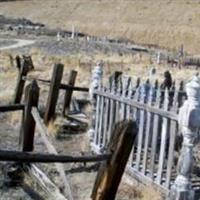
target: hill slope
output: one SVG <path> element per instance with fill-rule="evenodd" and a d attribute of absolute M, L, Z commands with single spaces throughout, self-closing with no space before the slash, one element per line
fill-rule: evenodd
<path fill-rule="evenodd" d="M 87 33 L 92 35 L 131 39 L 137 43 L 150 44 L 154 44 L 165 47 L 171 48 L 178 48 L 182 43 L 188 52 L 195 54 L 200 54 L 200 1 L 196 0 L 115 0 L 47 0 L 43 1 L 33 0 L 28 1 L 2 2 L 0 4 L 0 14 L 15 17 L 25 17 L 34 21 L 44 23 L 51 27 L 62 27 L 71 30 L 73 25 L 75 26 L 76 30 Z"/>

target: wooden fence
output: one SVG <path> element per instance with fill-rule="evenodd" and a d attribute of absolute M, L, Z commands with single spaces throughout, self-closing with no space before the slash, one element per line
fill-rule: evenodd
<path fill-rule="evenodd" d="M 56 106 L 58 99 L 60 90 L 64 90 L 65 92 L 63 107 L 62 112 L 63 116 L 64 116 L 68 113 L 70 106 L 71 98 L 72 100 L 73 91 L 77 91 L 88 92 L 89 90 L 88 88 L 82 87 L 76 87 L 75 84 L 77 73 L 77 71 L 73 70 L 70 71 L 69 76 L 68 84 L 62 84 L 62 81 L 64 65 L 60 64 L 55 64 L 54 68 L 53 69 L 52 76 L 51 80 L 46 80 L 34 77 L 32 77 L 28 76 L 28 72 L 30 71 L 30 61 L 29 63 L 25 57 L 22 61 L 18 55 L 16 58 L 17 67 L 19 70 L 19 72 L 16 87 L 12 103 L 16 104 L 21 102 L 21 101 L 23 94 L 25 83 L 27 81 L 37 80 L 38 82 L 43 84 L 49 87 L 49 92 L 46 104 L 44 121 L 46 125 L 53 118 L 55 114 Z"/>
<path fill-rule="evenodd" d="M 195 130 L 191 127 L 189 123 L 183 124 L 178 123 L 186 114 L 178 115 L 179 107 L 182 106 L 188 113 L 195 112 L 191 109 L 196 109 L 200 113 L 199 107 L 200 92 L 200 82 L 196 76 L 186 87 L 187 93 L 179 90 L 160 90 L 156 85 L 149 87 L 148 91 L 143 86 L 134 88 L 130 78 L 124 78 L 120 87 L 116 85 L 116 80 L 113 78 L 108 87 L 103 87 L 102 82 L 103 66 L 100 64 L 94 69 L 90 91 L 90 95 L 93 106 L 93 111 L 92 126 L 89 132 L 91 139 L 91 146 L 94 151 L 103 153 L 111 137 L 112 130 L 114 124 L 121 120 L 128 119 L 132 119 L 136 121 L 138 126 L 138 135 L 131 154 L 127 168 L 127 172 L 135 178 L 146 184 L 150 183 L 158 187 L 161 191 L 175 199 L 190 199 L 182 196 L 184 191 L 186 195 L 193 193 L 190 191 L 199 190 L 199 186 L 192 189 L 192 183 L 190 177 L 192 171 L 187 169 L 192 167 L 192 151 L 189 156 L 186 149 L 193 148 L 194 142 L 190 140 L 190 148 L 186 141 L 189 133 L 185 133 L 185 127 L 195 135 L 199 134 L 196 128 L 199 124 L 195 124 Z M 184 188 L 177 188 L 177 181 L 180 185 L 184 183 L 177 180 L 182 176 L 188 185 Z M 185 118 L 196 121 L 193 116 L 189 114 Z M 194 183 L 200 183 L 200 179 L 196 179 Z M 180 163 L 183 162 L 183 157 L 185 162 L 180 167 Z M 176 192 L 171 195 L 174 187 Z M 180 157 L 180 150 L 182 146 L 182 152 Z M 181 139 L 183 134 L 183 146 Z M 184 126 L 183 130 L 179 131 Z M 177 173 L 177 166 L 179 170 Z M 200 120 L 198 116 L 198 118 L 200 124 Z M 178 166 L 179 159 L 179 168 Z"/>
<path fill-rule="evenodd" d="M 16 183 L 23 180 L 17 176 L 13 176 L 16 167 L 17 172 L 22 165 L 21 170 L 25 169 L 24 173 L 28 172 L 31 177 L 34 177 L 45 190 L 49 192 L 51 199 L 66 200 L 73 200 L 73 195 L 68 182 L 63 165 L 60 163 L 79 162 L 97 162 L 104 161 L 101 165 L 100 170 L 98 173 L 92 193 L 92 199 L 95 200 L 108 200 L 106 199 L 114 200 L 120 182 L 134 142 L 137 134 L 136 123 L 130 120 L 128 121 L 122 121 L 116 125 L 113 139 L 111 139 L 107 147 L 107 152 L 103 154 L 78 156 L 63 155 L 59 155 L 50 140 L 48 130 L 43 121 L 38 111 L 39 89 L 37 82 L 35 80 L 25 88 L 25 102 L 22 104 L 17 104 L 0 106 L 0 112 L 5 112 L 23 110 L 23 118 L 20 133 L 19 141 L 20 151 L 8 151 L 0 150 L 0 161 L 13 161 L 17 162 L 11 167 L 11 173 L 8 166 L 8 175 L 12 182 Z M 31 163 L 35 163 L 42 162 L 46 163 L 53 162 L 57 163 L 56 167 L 62 181 L 64 190 L 63 189 L 64 196 L 60 191 L 58 187 L 37 167 Z M 37 127 L 42 139 L 48 150 L 49 154 L 38 153 L 34 153 L 34 147 L 35 129 Z M 113 171 L 108 176 L 107 175 L 109 171 Z M 106 189 L 110 187 L 110 191 Z"/>

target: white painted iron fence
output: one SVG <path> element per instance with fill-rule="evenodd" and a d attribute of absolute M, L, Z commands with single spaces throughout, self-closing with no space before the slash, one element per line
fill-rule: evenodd
<path fill-rule="evenodd" d="M 170 195 L 170 199 L 174 199 L 178 196 L 185 195 L 193 198 L 194 191 L 199 189 L 200 179 L 194 176 L 191 180 L 192 168 L 192 163 L 193 159 L 192 150 L 195 144 L 194 139 L 197 135 L 200 124 L 200 107 L 199 103 L 200 91 L 200 83 L 198 78 L 194 77 L 186 86 L 187 98 L 183 105 L 179 90 L 162 90 L 158 88 L 157 84 L 148 88 L 144 85 L 134 87 L 131 79 L 123 76 L 120 87 L 116 79 L 111 79 L 109 87 L 103 87 L 102 82 L 103 73 L 101 63 L 93 70 L 93 77 L 90 92 L 91 98 L 93 105 L 93 113 L 92 126 L 90 130 L 91 142 L 92 149 L 96 152 L 104 152 L 107 144 L 110 139 L 113 125 L 118 122 L 127 119 L 132 119 L 136 121 L 138 125 L 138 137 L 131 154 L 127 168 L 127 172 L 131 175 L 144 183 L 151 183 L 159 187 L 165 193 Z M 181 91 L 182 97 L 186 96 L 185 92 Z M 183 144 L 181 144 L 180 136 L 183 136 Z M 192 181 L 197 185 L 192 188 Z M 182 106 L 178 115 L 180 104 Z M 180 154 L 180 147 L 182 146 L 182 150 Z"/>

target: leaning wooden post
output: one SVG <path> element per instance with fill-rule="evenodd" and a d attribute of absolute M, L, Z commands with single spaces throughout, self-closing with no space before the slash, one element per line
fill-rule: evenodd
<path fill-rule="evenodd" d="M 94 68 L 92 72 L 91 84 L 89 90 L 90 101 L 92 106 L 91 125 L 90 125 L 91 127 L 88 132 L 89 135 L 91 140 L 93 140 L 95 131 L 95 123 L 96 107 L 96 95 L 94 95 L 94 90 L 98 88 L 102 85 L 103 71 L 103 66 L 102 62 L 99 62 Z"/>
<path fill-rule="evenodd" d="M 101 164 L 95 183 L 91 197 L 92 197 L 92 200 L 114 200 L 116 195 L 117 191 L 119 185 L 124 171 L 135 139 L 137 134 L 137 127 L 135 122 L 131 121 L 125 121 L 118 123 L 114 128 L 110 142 L 108 146 L 108 152 L 111 152 L 112 154 L 111 158 Z"/>
<path fill-rule="evenodd" d="M 51 80 L 49 93 L 47 101 L 45 113 L 44 118 L 44 123 L 47 124 L 48 124 L 50 120 L 54 117 L 56 108 L 56 106 L 59 94 L 59 90 L 63 74 L 63 70 L 64 66 L 63 64 L 55 64 L 53 71 L 52 78 Z"/>
<path fill-rule="evenodd" d="M 21 59 L 18 54 L 15 59 L 16 61 L 16 66 L 18 69 L 19 71 L 21 68 Z"/>
<path fill-rule="evenodd" d="M 188 99 L 184 102 L 183 106 L 180 108 L 179 117 L 179 127 L 183 136 L 183 142 L 182 146 L 181 155 L 179 159 L 178 168 L 178 175 L 172 188 L 170 199 L 175 200 L 194 200 L 194 191 L 192 188 L 191 178 L 193 166 L 193 149 L 195 145 L 195 140 L 197 137 L 200 126 L 200 83 L 199 78 L 195 76 L 190 82 L 186 84 L 186 91 Z"/>
<path fill-rule="evenodd" d="M 64 100 L 63 110 L 62 113 L 64 117 L 65 113 L 69 111 L 71 101 L 73 90 L 74 89 L 68 89 L 67 91 L 66 89 Z M 77 75 L 77 71 L 73 70 L 71 70 L 70 73 L 69 78 L 68 85 L 73 86 L 75 85 L 75 83 Z"/>
<path fill-rule="evenodd" d="M 21 131 L 20 136 L 20 147 L 22 151 L 33 151 L 34 145 L 34 141 L 35 125 L 35 121 L 31 113 L 32 107 L 36 107 L 38 106 L 39 94 L 39 88 L 36 81 L 33 81 L 31 84 L 27 85 L 26 89 L 25 90 L 25 107 L 24 111 L 23 122 Z"/>
<path fill-rule="evenodd" d="M 29 65 L 28 67 L 27 62 L 24 61 L 22 66 L 19 70 L 18 76 L 17 83 L 15 90 L 14 96 L 13 97 L 13 101 L 12 103 L 16 104 L 21 102 L 22 94 L 23 96 L 23 91 L 25 83 L 25 79 L 24 81 L 23 76 L 26 76 L 29 70 Z"/>

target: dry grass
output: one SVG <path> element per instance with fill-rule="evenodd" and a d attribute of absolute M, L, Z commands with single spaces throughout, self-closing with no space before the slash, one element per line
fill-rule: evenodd
<path fill-rule="evenodd" d="M 12 61 L 11 63 L 11 58 L 12 58 L 11 54 L 4 52 L 0 53 L 0 103 L 7 103 L 11 101 L 13 93 L 14 93 L 15 83 L 17 75 L 17 71 L 14 67 Z"/>
<path fill-rule="evenodd" d="M 107 77 L 115 71 L 123 71 L 123 73 L 132 77 L 135 79 L 140 76 L 145 81 L 149 76 L 149 72 L 150 68 L 155 67 L 157 71 L 157 73 L 154 78 L 163 81 L 163 75 L 164 71 L 169 70 L 171 73 L 173 78 L 178 81 L 191 79 L 190 78 L 200 70 L 193 69 L 186 69 L 180 70 L 176 68 L 172 68 L 164 64 L 158 65 L 153 62 L 150 55 L 138 53 L 134 54 L 126 54 L 122 55 L 116 54 L 109 55 L 101 53 L 93 55 L 79 54 L 64 56 L 48 56 L 43 54 L 42 52 L 38 51 L 40 53 L 33 53 L 32 55 L 34 64 L 36 67 L 36 71 L 32 72 L 30 75 L 40 76 L 42 78 L 49 77 L 50 80 L 53 65 L 57 62 L 63 63 L 65 67 L 64 70 L 64 75 L 63 82 L 67 82 L 68 78 L 69 70 L 77 70 L 78 74 L 76 82 L 78 86 L 79 85 L 86 87 L 88 86 L 90 82 L 91 72 L 97 61 L 102 60 L 104 64 L 104 82 L 107 82 Z"/>
<path fill-rule="evenodd" d="M 59 126 L 54 122 L 56 121 L 52 120 L 49 122 L 47 129 L 48 128 L 49 135 L 50 133 L 52 137 L 53 136 L 56 137 L 58 133 L 59 129 Z M 61 118 L 60 118 L 56 120 L 58 120 L 59 121 L 63 119 Z"/>
<path fill-rule="evenodd" d="M 127 193 L 130 194 L 130 200 L 134 199 L 135 200 L 164 200 L 164 198 L 162 194 L 154 187 L 151 185 L 144 185 L 136 180 L 136 179 L 131 178 L 129 175 L 125 174 L 124 173 L 123 180 L 122 184 L 120 184 L 119 189 L 119 194 L 121 190 L 123 193 Z"/>
<path fill-rule="evenodd" d="M 171 49 L 175 48 L 176 50 L 182 43 L 187 51 L 196 54 L 200 54 L 200 19 L 199 15 L 200 11 L 199 1 L 189 0 L 153 0 L 140 1 L 136 0 L 129 1 L 129 0 L 77 0 L 70 1 L 72 0 L 63 1 L 65 0 L 47 0 L 43 1 L 33 0 L 30 1 L 23 1 L 7 2 L 1 3 L 0 9 L 0 13 L 14 17 L 25 17 L 37 22 L 41 22 L 46 24 L 51 27 L 61 27 L 70 30 L 72 29 L 72 25 L 74 25 L 76 30 L 88 33 L 92 35 L 114 37 L 131 39 L 137 43 L 152 44 L 167 47 Z M 30 10 L 34 10 L 34 12 L 30 12 Z"/>
<path fill-rule="evenodd" d="M 156 189 L 150 186 L 146 186 L 142 191 L 142 196 L 141 200 L 152 200 L 150 199 L 155 200 L 163 200 L 163 198 L 161 194 L 157 191 L 156 190 Z"/>
<path fill-rule="evenodd" d="M 179 70 L 176 68 L 170 68 L 164 64 L 160 65 L 153 63 L 149 55 L 143 54 L 134 54 L 136 55 L 125 54 L 121 56 L 117 54 L 110 55 L 102 54 L 98 54 L 90 56 L 84 54 L 80 54 L 68 56 L 49 56 L 37 49 L 33 48 L 31 51 L 31 54 L 35 68 L 35 70 L 29 73 L 29 76 L 50 80 L 51 79 L 53 67 L 55 63 L 60 62 L 64 64 L 64 73 L 62 82 L 66 84 L 68 80 L 69 70 L 74 69 L 78 71 L 78 77 L 77 75 L 76 85 L 88 87 L 90 83 L 91 71 L 97 61 L 102 60 L 104 63 L 104 83 L 108 82 L 108 76 L 115 71 L 123 71 L 123 73 L 132 77 L 134 82 L 138 76 L 142 78 L 144 82 L 149 76 L 149 71 L 152 66 L 156 68 L 157 72 L 153 79 L 163 80 L 163 75 L 164 71 L 169 70 L 172 74 L 172 78 L 177 81 L 186 80 L 190 79 L 193 75 L 197 73 L 197 70 L 193 69 L 187 69 Z M 0 53 L 0 103 L 7 103 L 11 101 L 14 91 L 16 84 L 18 70 L 14 67 L 12 62 L 10 62 L 15 55 L 13 55 L 8 52 L 4 53 Z M 40 85 L 41 101 L 45 106 L 45 104 L 48 92 L 48 87 Z M 76 93 L 80 97 L 85 98 L 84 94 Z"/>
<path fill-rule="evenodd" d="M 15 112 L 7 113 L 6 118 L 6 122 L 10 124 L 10 125 L 14 127 L 19 127 L 17 126 L 21 125 L 22 117 L 22 112 L 18 111 Z"/>

